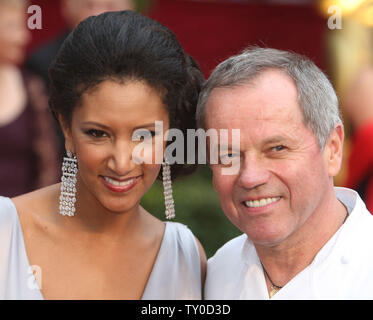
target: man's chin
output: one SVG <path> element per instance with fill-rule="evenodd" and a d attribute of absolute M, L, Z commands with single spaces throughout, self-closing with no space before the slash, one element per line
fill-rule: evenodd
<path fill-rule="evenodd" d="M 255 245 L 263 246 L 268 247 L 272 247 L 280 244 L 286 237 L 280 230 L 264 230 L 261 228 L 250 227 L 252 228 L 247 228 L 246 230 L 242 230 L 248 237 L 251 242 Z"/>

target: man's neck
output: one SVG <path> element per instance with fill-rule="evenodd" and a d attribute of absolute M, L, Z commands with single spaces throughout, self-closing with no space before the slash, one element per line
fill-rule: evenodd
<path fill-rule="evenodd" d="M 286 239 L 274 245 L 258 245 L 254 244 L 260 260 L 273 282 L 277 285 L 282 287 L 300 272 L 310 265 L 318 253 L 340 228 L 344 222 L 348 214 L 346 207 L 334 196 L 332 200 L 327 204 L 313 213 L 304 223 L 300 228 Z"/>

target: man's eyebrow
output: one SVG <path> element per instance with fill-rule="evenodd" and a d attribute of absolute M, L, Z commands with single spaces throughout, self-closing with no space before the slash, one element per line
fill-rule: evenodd
<path fill-rule="evenodd" d="M 275 135 L 277 136 L 272 136 L 265 139 L 263 140 L 264 144 L 269 144 L 282 142 L 290 140 L 288 139 L 290 138 L 280 135 Z"/>
<path fill-rule="evenodd" d="M 224 144 L 217 143 L 213 144 L 212 145 L 212 151 L 215 152 L 219 152 L 223 150 L 224 151 L 230 151 L 239 152 L 240 150 L 240 148 L 241 147 L 230 144 L 228 144 L 222 143 Z M 211 150 L 211 147 L 208 149 Z"/>

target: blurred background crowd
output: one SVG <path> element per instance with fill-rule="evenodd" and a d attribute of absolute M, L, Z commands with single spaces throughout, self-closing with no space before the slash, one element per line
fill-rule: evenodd
<path fill-rule="evenodd" d="M 369 210 L 373 211 L 373 50 L 372 46 L 373 0 L 155 0 L 0 0 L 0 195 L 12 197 L 59 181 L 61 160 L 64 152 L 63 138 L 48 108 L 48 67 L 68 33 L 84 18 L 106 11 L 133 9 L 153 18 L 169 28 L 175 33 L 186 51 L 198 61 L 206 77 L 219 62 L 251 45 L 257 45 L 292 51 L 308 56 L 328 75 L 338 94 L 346 131 L 345 159 L 341 172 L 335 179 L 335 185 L 355 188 L 366 202 Z M 173 183 L 176 212 L 176 220 L 189 226 L 204 245 L 208 258 L 224 243 L 240 233 L 226 218 L 220 208 L 219 201 L 211 183 L 211 174 L 208 166 L 201 166 L 196 173 Z M 164 218 L 164 204 L 161 184 L 157 182 L 143 199 L 143 206 L 160 218 Z M 30 29 L 26 21 L 33 13 L 26 13 L 30 5 L 39 5 L 42 11 L 42 29 Z"/>

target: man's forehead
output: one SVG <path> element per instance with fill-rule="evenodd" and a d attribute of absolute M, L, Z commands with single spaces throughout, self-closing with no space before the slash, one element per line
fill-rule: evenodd
<path fill-rule="evenodd" d="M 262 80 L 258 78 L 257 81 L 230 88 L 226 87 L 214 89 L 211 93 L 206 105 L 206 125 L 217 125 L 229 122 L 241 123 L 247 121 L 257 120 L 280 121 L 303 120 L 303 118 L 298 100 L 297 90 L 291 79 L 287 79 L 283 74 L 273 76 L 267 72 L 267 79 L 263 75 Z"/>
<path fill-rule="evenodd" d="M 277 68 L 267 68 L 255 74 L 246 77 L 243 75 L 232 81 L 232 84 L 220 85 L 211 90 L 211 94 L 220 90 L 234 90 L 241 87 L 251 88 L 252 89 L 257 88 L 261 86 L 268 86 L 271 90 L 277 86 L 282 89 L 284 89 L 284 84 L 296 91 L 296 86 L 294 81 L 287 72 L 281 69 Z"/>

